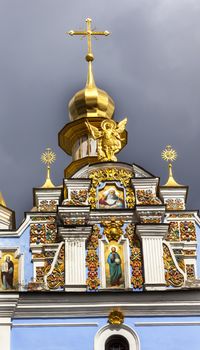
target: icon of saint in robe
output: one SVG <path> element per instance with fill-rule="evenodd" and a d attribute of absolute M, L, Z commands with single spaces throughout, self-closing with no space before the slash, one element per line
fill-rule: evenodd
<path fill-rule="evenodd" d="M 121 282 L 122 272 L 121 263 L 121 259 L 119 254 L 117 253 L 116 248 L 117 247 L 112 247 L 111 250 L 110 254 L 108 255 L 107 262 L 109 264 L 110 280 L 110 285 L 113 286 L 120 286 Z"/>
<path fill-rule="evenodd" d="M 7 290 L 8 289 L 12 289 L 13 287 L 14 268 L 14 265 L 10 258 L 10 256 L 6 256 L 4 263 L 2 263 L 1 268 L 1 277 L 2 285 L 3 289 Z"/>

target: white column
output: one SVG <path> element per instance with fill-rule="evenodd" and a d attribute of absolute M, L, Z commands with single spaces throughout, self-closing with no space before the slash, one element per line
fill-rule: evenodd
<path fill-rule="evenodd" d="M 10 344 L 11 332 L 11 316 L 13 319 L 18 300 L 19 298 L 19 294 L 17 294 L 5 292 L 6 293 L 0 293 L 0 350 L 10 350 L 11 346 Z"/>
<path fill-rule="evenodd" d="M 10 345 L 11 327 L 11 318 L 7 317 L 4 317 L 0 318 L 0 350 L 10 350 Z"/>
<path fill-rule="evenodd" d="M 86 238 L 80 238 L 75 239 L 71 237 L 69 238 L 65 238 L 65 290 L 85 290 L 86 284 L 85 250 L 85 244 Z"/>
<path fill-rule="evenodd" d="M 137 233 L 140 238 L 142 242 L 143 255 L 145 287 L 146 290 L 161 290 L 166 288 L 165 274 L 163 258 L 163 240 L 168 231 L 168 225 L 164 224 L 152 225 L 137 225 Z"/>
<path fill-rule="evenodd" d="M 75 228 L 60 228 L 60 234 L 63 238 L 65 242 L 65 291 L 86 291 L 86 240 L 91 232 L 91 227 L 77 227 Z"/>

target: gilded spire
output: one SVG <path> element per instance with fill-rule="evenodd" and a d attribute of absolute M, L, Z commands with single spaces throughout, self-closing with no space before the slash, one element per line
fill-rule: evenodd
<path fill-rule="evenodd" d="M 172 166 L 172 162 L 176 160 L 177 158 L 177 153 L 175 149 L 173 149 L 171 145 L 167 145 L 165 149 L 161 153 L 162 158 L 166 161 L 168 162 L 168 173 L 169 171 L 168 179 L 165 185 L 163 186 L 170 187 L 179 187 L 183 185 L 178 184 L 174 178 L 173 175 Z"/>
<path fill-rule="evenodd" d="M 46 148 L 46 151 L 42 153 L 41 157 L 41 161 L 47 165 L 47 173 L 45 182 L 42 187 L 43 188 L 53 188 L 56 186 L 52 183 L 50 175 L 50 170 L 51 170 L 50 166 L 56 159 L 56 154 L 50 149 L 52 148 Z"/>
<path fill-rule="evenodd" d="M 1 192 L 0 193 L 0 205 L 4 206 L 5 207 L 6 207 L 6 203 Z"/>

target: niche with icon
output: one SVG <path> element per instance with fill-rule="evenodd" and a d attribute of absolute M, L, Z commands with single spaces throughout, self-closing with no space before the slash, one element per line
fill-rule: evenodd
<path fill-rule="evenodd" d="M 1 250 L 0 261 L 0 271 L 1 275 L 0 282 L 0 291 L 4 291 L 17 290 L 19 287 L 19 259 L 16 255 L 16 251 L 8 250 L 3 250 L 2 252 Z"/>

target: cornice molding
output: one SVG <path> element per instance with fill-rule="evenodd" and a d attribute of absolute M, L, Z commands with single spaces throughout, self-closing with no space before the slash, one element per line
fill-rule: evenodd
<path fill-rule="evenodd" d="M 19 301 L 15 310 L 14 318 L 45 318 L 49 317 L 53 318 L 66 317 L 107 317 L 107 316 L 112 308 L 119 307 L 126 317 L 129 316 L 191 316 L 200 315 L 200 293 L 198 289 L 194 290 L 183 290 L 173 291 L 151 292 L 130 292 L 112 293 L 108 292 L 86 293 L 46 293 L 20 293 Z"/>
<path fill-rule="evenodd" d="M 6 292 L 4 293 L 0 293 L 0 317 L 12 318 L 14 315 L 16 307 L 18 302 L 19 296 L 20 295 L 16 293 L 14 294 L 10 294 Z"/>

